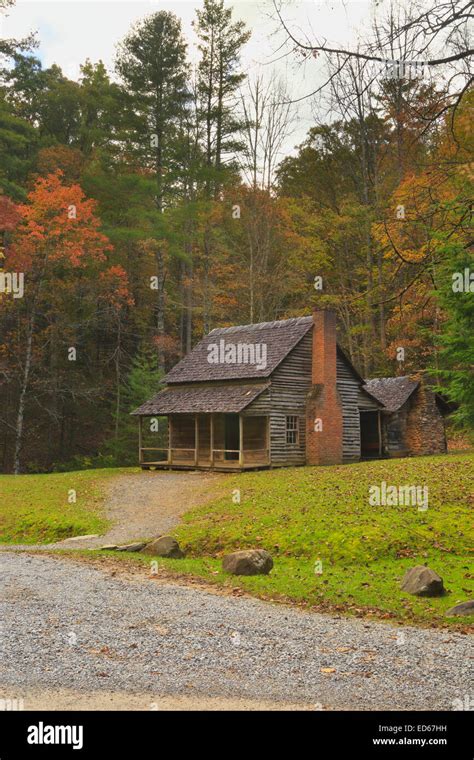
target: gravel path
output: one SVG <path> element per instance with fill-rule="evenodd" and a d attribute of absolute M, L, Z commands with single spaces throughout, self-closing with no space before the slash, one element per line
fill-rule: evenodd
<path fill-rule="evenodd" d="M 96 548 L 106 544 L 123 544 L 141 539 L 148 539 L 165 534 L 177 524 L 181 515 L 217 496 L 219 492 L 219 486 L 225 483 L 226 475 L 202 472 L 171 472 L 157 471 L 119 476 L 108 482 L 108 492 L 104 505 L 105 514 L 113 525 L 105 535 L 89 538 L 74 537 L 53 544 L 31 545 L 22 544 L 12 545 L 0 544 L 0 550 L 6 549 L 25 550 L 37 549 L 74 548 L 81 549 Z"/>
<path fill-rule="evenodd" d="M 57 558 L 2 551 L 0 563 L 3 585 L 0 687 L 1 697 L 23 698 L 27 710 L 29 695 L 39 703 L 36 695 L 60 688 L 81 696 L 103 692 L 109 701 L 113 694 L 141 695 L 158 709 L 177 696 L 198 704 L 200 696 L 208 700 L 246 700 L 250 703 L 295 703 L 315 709 L 452 709 L 453 701 L 472 695 L 473 655 L 471 639 L 461 634 L 408 627 L 396 628 L 384 624 L 304 612 L 245 597 L 236 598 L 143 577 L 127 580 L 113 577 L 92 566 Z"/>
<path fill-rule="evenodd" d="M 121 476 L 113 479 L 105 506 L 107 516 L 113 525 L 109 532 L 98 539 L 80 543 L 82 549 L 104 544 L 118 544 L 142 538 L 152 538 L 166 533 L 177 524 L 182 514 L 216 496 L 217 484 L 222 481 L 222 475 L 202 472 L 168 472 L 158 471 Z"/>

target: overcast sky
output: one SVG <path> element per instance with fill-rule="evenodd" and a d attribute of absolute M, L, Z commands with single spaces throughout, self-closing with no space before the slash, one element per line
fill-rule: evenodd
<path fill-rule="evenodd" d="M 56 62 L 70 79 L 78 79 L 80 65 L 87 58 L 93 61 L 103 60 L 112 75 L 116 45 L 126 34 L 132 24 L 147 15 L 160 10 L 172 11 L 181 18 L 184 32 L 189 44 L 189 56 L 192 61 L 197 59 L 196 39 L 191 25 L 196 9 L 202 5 L 198 0 L 151 0 L 145 1 L 115 0 L 17 0 L 17 4 L 2 21 L 1 35 L 8 37 L 22 37 L 35 30 L 40 44 L 36 53 L 45 68 Z M 242 58 L 244 68 L 251 76 L 262 70 L 267 76 L 274 70 L 286 81 L 292 97 L 299 97 L 315 89 L 322 80 L 320 65 L 316 60 L 305 66 L 304 70 L 292 59 L 282 58 L 279 48 L 284 38 L 271 16 L 272 7 L 271 0 L 236 0 L 225 4 L 234 8 L 234 19 L 242 19 L 252 31 L 252 36 L 244 51 Z M 284 15 L 292 24 L 293 29 L 300 28 L 303 33 L 311 34 L 311 29 L 321 38 L 340 43 L 349 43 L 355 39 L 357 28 L 367 28 L 372 17 L 373 0 L 289 0 L 284 9 Z M 312 122 L 310 102 L 303 102 L 298 108 L 298 122 L 285 147 L 285 152 L 290 152 L 295 144 L 300 143 Z"/>

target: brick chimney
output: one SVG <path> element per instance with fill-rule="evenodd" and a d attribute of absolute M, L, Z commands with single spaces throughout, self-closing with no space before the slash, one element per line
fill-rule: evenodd
<path fill-rule="evenodd" d="M 313 314 L 312 359 L 312 387 L 308 395 L 306 417 L 307 423 L 306 446 L 306 455 L 307 465 L 326 465 L 342 463 L 342 449 L 343 429 L 342 406 L 336 384 L 336 363 L 337 353 L 336 330 L 336 317 L 334 311 L 314 309 Z"/>

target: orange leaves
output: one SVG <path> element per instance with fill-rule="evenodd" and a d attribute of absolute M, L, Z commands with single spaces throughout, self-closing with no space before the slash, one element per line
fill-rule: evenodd
<path fill-rule="evenodd" d="M 56 262 L 74 268 L 84 268 L 94 262 L 106 260 L 106 253 L 112 249 L 107 237 L 99 231 L 100 221 L 95 215 L 95 201 L 86 198 L 79 185 L 65 186 L 62 182 L 62 172 L 58 171 L 53 174 L 38 178 L 28 197 L 28 202 L 18 207 L 20 219 L 15 238 L 15 249 L 25 269 L 35 268 L 35 264 L 44 264 L 46 260 L 51 263 Z"/>
<path fill-rule="evenodd" d="M 129 291 L 129 282 L 127 272 L 119 265 L 115 265 L 110 267 L 105 271 L 100 274 L 100 281 L 103 291 L 100 297 L 110 305 L 117 309 L 120 309 L 127 305 L 130 306 L 134 305 L 134 300 Z"/>
<path fill-rule="evenodd" d="M 42 309 L 61 312 L 70 308 L 75 298 L 84 305 L 86 294 L 90 304 L 101 302 L 118 309 L 134 304 L 130 294 L 127 271 L 120 265 L 107 266 L 108 255 L 113 249 L 108 239 L 100 230 L 100 221 L 95 212 L 95 201 L 87 199 L 78 183 L 70 186 L 64 185 L 62 171 L 38 178 L 28 196 L 27 202 L 17 208 L 18 223 L 13 235 L 13 243 L 8 259 L 8 266 L 17 271 L 28 273 L 28 281 L 36 284 L 41 293 Z M 26 296 L 33 295 L 33 290 L 28 288 Z"/>

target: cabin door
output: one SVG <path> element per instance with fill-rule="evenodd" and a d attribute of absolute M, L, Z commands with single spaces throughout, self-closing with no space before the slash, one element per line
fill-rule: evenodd
<path fill-rule="evenodd" d="M 376 411 L 360 411 L 361 458 L 377 458 L 381 456 L 382 450 L 380 420 L 380 412 Z"/>
<path fill-rule="evenodd" d="M 238 460 L 239 456 L 238 452 L 239 448 L 239 414 L 226 414 L 224 420 L 224 432 L 225 450 L 226 448 L 225 457 L 226 460 Z"/>

